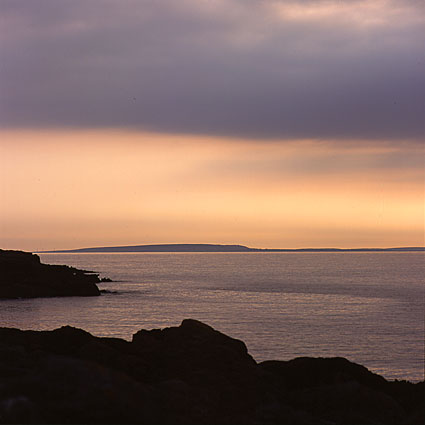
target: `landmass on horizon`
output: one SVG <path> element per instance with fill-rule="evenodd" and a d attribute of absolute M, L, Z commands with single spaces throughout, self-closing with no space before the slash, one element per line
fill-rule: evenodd
<path fill-rule="evenodd" d="M 38 253 L 103 253 L 126 252 L 218 252 L 383 252 L 425 251 L 425 247 L 403 247 L 381 248 L 297 248 L 293 249 L 285 248 L 252 248 L 237 244 L 233 245 L 219 244 L 151 244 L 149 245 L 115 246 L 107 247 L 100 247 L 82 248 L 62 250 L 34 251 Z"/>

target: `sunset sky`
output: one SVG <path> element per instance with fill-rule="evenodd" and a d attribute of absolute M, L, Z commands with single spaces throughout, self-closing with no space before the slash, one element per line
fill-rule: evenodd
<path fill-rule="evenodd" d="M 285 248 L 316 247 L 383 247 L 424 245 L 425 119 L 425 2 L 421 0 L 123 0 L 117 1 L 101 0 L 0 0 L 0 248 L 32 250 L 62 249 L 95 246 L 165 243 L 238 243 L 254 247 Z"/>

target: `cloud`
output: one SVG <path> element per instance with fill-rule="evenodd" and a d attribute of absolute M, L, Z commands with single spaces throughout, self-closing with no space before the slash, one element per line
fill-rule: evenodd
<path fill-rule="evenodd" d="M 0 69 L 0 125 L 5 128 L 22 127 L 131 128 L 162 132 L 265 139 L 291 139 L 302 138 L 333 139 L 420 140 L 424 137 L 423 114 L 425 91 L 425 63 L 423 51 L 425 15 L 423 3 L 418 1 L 287 1 L 223 0 L 214 1 L 182 0 L 106 1 L 5 0 L 0 3 L 1 24 Z"/>
<path fill-rule="evenodd" d="M 404 146 L 396 149 L 381 144 L 381 149 L 358 149 L 351 147 L 340 149 L 336 148 L 336 144 L 321 145 L 316 142 L 298 142 L 283 145 L 262 143 L 263 148 L 259 150 L 259 144 L 246 144 L 231 156 L 224 154 L 220 157 L 206 157 L 203 162 L 198 164 L 196 185 L 198 180 L 213 181 L 220 179 L 230 183 L 234 179 L 241 182 L 258 182 L 265 187 L 273 182 L 278 185 L 289 181 L 292 187 L 299 182 L 310 186 L 334 180 L 336 185 L 354 181 L 361 190 L 365 190 L 364 181 L 367 189 L 374 184 L 382 185 L 386 184 L 394 190 L 400 185 L 409 185 L 411 190 L 415 189 L 417 194 L 423 192 L 423 184 L 425 176 L 423 159 L 425 150 L 419 146 L 413 147 Z"/>

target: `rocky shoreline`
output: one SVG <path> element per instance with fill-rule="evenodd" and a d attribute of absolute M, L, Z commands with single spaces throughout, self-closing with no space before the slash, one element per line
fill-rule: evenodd
<path fill-rule="evenodd" d="M 131 342 L 120 339 L 95 337 L 85 331 L 67 326 L 51 331 L 26 331 L 0 327 L 0 423 L 104 423 L 161 424 L 424 424 L 424 382 L 389 381 L 359 365 L 342 358 L 299 358 L 288 361 L 269 361 L 258 363 L 249 355 L 243 342 L 229 337 L 200 322 L 188 319 L 178 327 L 136 332 Z"/>
<path fill-rule="evenodd" d="M 96 284 L 102 281 L 97 273 L 81 270 L 64 265 L 50 265 L 41 263 L 39 256 L 28 252 L 5 250 L 0 250 L 0 299 L 70 296 L 97 296 L 101 294 Z"/>

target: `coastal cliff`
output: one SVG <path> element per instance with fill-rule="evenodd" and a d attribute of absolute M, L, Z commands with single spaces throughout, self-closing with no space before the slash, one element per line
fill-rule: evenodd
<path fill-rule="evenodd" d="M 299 358 L 288 361 L 270 361 L 258 363 L 250 356 L 243 342 L 229 337 L 200 322 L 188 319 L 177 327 L 136 332 L 131 342 L 115 338 L 98 338 L 84 331 L 67 326 L 53 331 L 26 331 L 0 327 L 0 423 L 128 423 L 151 424 L 384 424 L 422 424 L 424 419 L 424 383 L 391 382 L 359 365 L 342 358 Z"/>
<path fill-rule="evenodd" d="M 101 294 L 96 284 L 100 282 L 98 274 L 81 270 L 64 265 L 50 265 L 41 263 L 39 256 L 31 253 L 20 251 L 0 250 L 0 298 L 25 298 L 46 297 L 69 296 L 96 296 Z"/>

